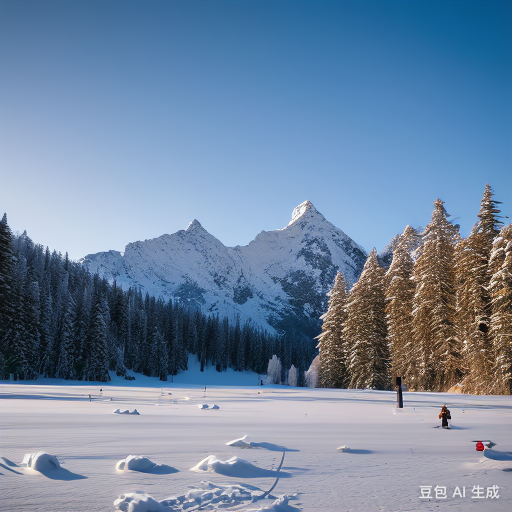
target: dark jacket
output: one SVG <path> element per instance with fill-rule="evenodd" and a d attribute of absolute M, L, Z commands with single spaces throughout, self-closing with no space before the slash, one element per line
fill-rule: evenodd
<path fill-rule="evenodd" d="M 443 407 L 440 414 L 439 415 L 439 419 L 442 419 L 442 425 L 443 427 L 448 426 L 448 419 L 451 419 L 450 411 L 447 408 Z"/>

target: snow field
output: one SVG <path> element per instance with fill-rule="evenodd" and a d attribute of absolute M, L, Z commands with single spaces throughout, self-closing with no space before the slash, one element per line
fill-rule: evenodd
<path fill-rule="evenodd" d="M 237 510 L 257 509 L 344 512 L 350 511 L 509 510 L 512 506 L 512 489 L 510 478 L 512 443 L 511 437 L 512 411 L 510 397 L 481 397 L 425 393 L 404 393 L 405 409 L 395 410 L 395 394 L 390 392 L 293 388 L 283 386 L 207 387 L 207 400 L 220 406 L 212 415 L 196 407 L 206 401 L 203 387 L 167 383 L 164 392 L 155 378 L 155 387 L 103 386 L 103 394 L 98 394 L 99 386 L 22 384 L 2 383 L 0 390 L 0 490 L 3 510 L 30 512 L 101 511 L 150 512 L 150 500 L 164 510 L 223 509 L 229 503 Z M 44 472 L 21 468 L 11 461 L 21 461 L 26 453 L 44 452 L 56 457 L 62 468 Z M 116 469 L 116 464 L 130 455 L 147 459 L 153 465 L 148 471 Z M 447 487 L 447 499 L 420 500 L 420 485 Z M 498 485 L 500 499 L 473 499 L 470 494 L 474 486 L 488 487 Z M 452 430 L 439 429 L 438 408 L 446 402 L 452 413 Z M 491 451 L 476 452 L 473 439 L 490 439 L 497 444 L 492 452 L 498 460 L 488 457 Z M 286 457 L 272 498 L 253 501 L 273 486 L 284 449 Z M 113 414 L 113 403 L 121 410 L 138 410 L 141 416 Z M 466 498 L 453 497 L 454 488 L 466 486 Z M 172 505 L 170 497 L 185 497 Z M 285 496 L 281 504 L 275 504 L 278 496 Z M 241 496 L 233 499 L 236 485 Z M 197 471 L 189 471 L 196 465 L 204 466 Z M 156 465 L 170 469 L 154 471 Z M 340 446 L 351 447 L 340 453 Z"/>

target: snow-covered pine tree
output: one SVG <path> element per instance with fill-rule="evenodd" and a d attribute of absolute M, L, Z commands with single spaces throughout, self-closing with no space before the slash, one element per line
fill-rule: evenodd
<path fill-rule="evenodd" d="M 49 377 L 54 373 L 52 368 L 54 348 L 53 345 L 54 342 L 51 328 L 52 310 L 52 306 L 49 279 L 47 272 L 45 272 L 43 278 L 40 294 L 40 337 L 39 358 L 38 373 L 44 377 Z"/>
<path fill-rule="evenodd" d="M 386 289 L 386 314 L 388 338 L 390 353 L 392 383 L 397 376 L 403 377 L 405 382 L 409 382 L 408 375 L 414 376 L 414 341 L 411 336 L 412 310 L 412 305 L 414 294 L 414 285 L 412 281 L 412 276 L 414 264 L 411 254 L 411 248 L 416 246 L 417 231 L 408 225 L 400 237 L 393 253 L 393 259 L 385 277 Z"/>
<path fill-rule="evenodd" d="M 155 328 L 154 336 L 155 338 L 155 343 L 157 347 L 157 371 L 160 381 L 167 381 L 168 372 L 169 352 L 169 348 L 163 335 Z"/>
<path fill-rule="evenodd" d="M 26 334 L 26 323 L 24 296 L 24 288 L 27 270 L 26 260 L 24 256 L 18 256 L 13 271 L 12 290 L 11 297 L 13 312 L 13 320 L 10 324 L 6 337 L 8 340 L 8 361 L 9 374 L 13 375 L 14 380 L 23 380 L 29 371 L 29 363 L 27 357 Z"/>
<path fill-rule="evenodd" d="M 12 305 L 12 285 L 14 264 L 15 260 L 12 247 L 13 243 L 13 239 L 12 234 L 7 222 L 7 216 L 5 212 L 0 223 L 0 379 L 8 379 L 11 372 L 9 368 L 9 361 L 12 356 L 9 350 L 9 344 L 7 334 L 14 319 L 14 313 Z"/>
<path fill-rule="evenodd" d="M 75 321 L 76 317 L 75 306 L 73 300 L 68 292 L 63 299 L 62 314 L 57 339 L 59 343 L 58 362 L 57 360 L 56 374 L 57 378 L 66 379 L 75 379 L 76 377 L 74 373 L 75 365 L 74 366 L 75 354 L 74 345 Z"/>
<path fill-rule="evenodd" d="M 221 361 L 222 361 L 221 366 L 222 371 L 226 371 L 228 367 L 230 367 L 229 355 L 230 353 L 230 337 L 229 333 L 230 329 L 229 322 L 227 317 L 224 317 L 221 323 L 221 329 L 220 334 L 222 342 Z"/>
<path fill-rule="evenodd" d="M 460 380 L 461 348 L 455 327 L 455 288 L 454 265 L 454 246 L 458 238 L 458 229 L 447 220 L 448 215 L 441 200 L 437 199 L 434 203 L 432 217 L 423 234 L 423 242 L 418 251 L 418 255 L 414 265 L 413 278 L 415 285 L 415 293 L 413 301 L 413 310 L 412 333 L 416 346 L 413 352 L 417 367 L 417 375 L 407 383 L 416 390 L 445 391 Z"/>
<path fill-rule="evenodd" d="M 245 348 L 246 342 L 244 328 L 239 329 L 239 333 L 236 357 L 236 364 L 235 369 L 238 371 L 243 371 L 245 367 L 246 356 L 245 352 Z M 237 332 L 237 328 L 235 326 L 235 336 Z"/>
<path fill-rule="evenodd" d="M 225 371 L 227 368 L 227 331 L 226 326 L 224 321 L 221 322 L 217 317 L 217 338 L 215 358 L 217 371 Z"/>
<path fill-rule="evenodd" d="M 111 296 L 110 317 L 111 317 L 110 328 L 110 338 L 113 346 L 110 347 L 111 354 L 108 356 L 112 358 L 110 362 L 110 369 L 114 370 L 118 364 L 119 350 L 125 347 L 128 335 L 128 317 L 126 297 L 122 290 L 114 280 L 110 296 Z"/>
<path fill-rule="evenodd" d="M 320 364 L 320 358 L 318 354 L 313 360 L 308 370 L 304 374 L 304 379 L 305 383 L 308 387 L 315 388 L 318 386 L 318 380 Z"/>
<path fill-rule="evenodd" d="M 490 333 L 493 345 L 493 352 L 495 356 L 494 370 L 493 393 L 512 394 L 512 224 L 502 228 L 494 242 L 489 261 L 489 271 L 491 276 L 489 288 L 492 310 L 490 326 Z"/>
<path fill-rule="evenodd" d="M 188 366 L 188 353 L 186 340 L 190 338 L 193 321 L 188 314 L 187 317 L 187 323 L 188 327 L 185 331 L 184 328 L 185 318 L 177 302 L 174 307 L 174 316 L 173 320 L 174 324 L 173 328 L 174 332 L 174 342 L 176 358 L 176 373 L 180 370 L 187 370 Z"/>
<path fill-rule="evenodd" d="M 89 340 L 90 353 L 88 354 L 87 369 L 87 380 L 94 381 L 106 382 L 110 380 L 108 372 L 108 353 L 106 329 L 105 316 L 106 302 L 104 298 L 97 294 L 92 311 L 89 332 Z"/>
<path fill-rule="evenodd" d="M 374 248 L 369 255 L 358 281 L 352 288 L 348 296 L 346 310 L 347 316 L 343 330 L 343 335 L 347 343 L 347 369 L 349 377 L 349 388 L 356 388 L 389 389 L 391 384 L 389 369 L 389 353 L 386 336 L 385 298 L 384 291 L 384 271 L 378 262 L 376 249 Z"/>
<path fill-rule="evenodd" d="M 322 333 L 317 337 L 320 360 L 320 366 L 319 385 L 323 387 L 332 388 L 339 388 L 346 387 L 347 381 L 346 358 L 347 358 L 343 334 L 343 329 L 347 315 L 345 311 L 347 299 L 346 281 L 340 271 L 338 271 L 332 288 L 327 294 L 329 298 L 327 312 L 320 317 L 323 321 L 322 328 Z"/>
<path fill-rule="evenodd" d="M 267 384 L 281 384 L 281 372 L 282 368 L 280 359 L 275 355 L 273 355 L 268 364 L 267 373 Z"/>
<path fill-rule="evenodd" d="M 74 374 L 78 380 L 83 379 L 88 355 L 88 331 L 90 323 L 90 318 L 92 306 L 92 296 L 90 280 L 86 279 L 82 286 L 77 290 L 75 306 L 75 322 L 74 345 Z"/>
<path fill-rule="evenodd" d="M 40 333 L 40 301 L 39 284 L 33 267 L 29 267 L 26 273 L 24 288 L 24 316 L 25 326 L 24 330 L 25 334 L 25 351 L 27 362 L 27 369 L 24 376 L 25 379 L 36 379 L 39 375 L 39 355 Z"/>
<path fill-rule="evenodd" d="M 497 202 L 492 199 L 493 194 L 490 185 L 486 184 L 478 216 L 479 220 L 468 237 L 458 242 L 455 251 L 455 271 L 457 291 L 457 299 L 456 318 L 458 335 L 462 342 L 463 369 L 465 374 L 463 383 L 465 391 L 476 394 L 488 393 L 493 381 L 493 372 L 494 360 L 489 330 L 490 318 L 492 313 L 490 299 L 488 290 L 490 278 L 488 268 L 491 249 L 494 238 L 498 235 L 500 223 L 498 216 Z"/>
<path fill-rule="evenodd" d="M 288 382 L 289 386 L 293 386 L 293 387 L 297 386 L 298 380 L 298 372 L 296 367 L 292 364 L 288 374 Z"/>

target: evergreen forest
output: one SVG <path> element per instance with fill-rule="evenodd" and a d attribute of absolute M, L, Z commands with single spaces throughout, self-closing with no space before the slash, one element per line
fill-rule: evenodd
<path fill-rule="evenodd" d="M 219 372 L 230 368 L 265 373 L 270 360 L 277 356 L 281 378 L 273 374 L 275 382 L 286 381 L 287 368 L 291 368 L 293 382 L 304 386 L 305 373 L 314 357 L 318 375 L 312 382 L 322 387 L 392 389 L 397 376 L 401 377 L 410 391 L 445 391 L 456 385 L 465 392 L 476 394 L 512 394 L 512 225 L 503 225 L 491 187 L 487 183 L 475 225 L 467 238 L 461 238 L 458 226 L 452 223 L 442 201 L 435 200 L 431 220 L 423 231 L 407 226 L 402 234 L 394 239 L 392 260 L 386 269 L 373 248 L 357 282 L 350 289 L 339 271 L 330 292 L 328 310 L 321 318 L 323 324 L 316 351 L 314 340 L 298 340 L 287 334 L 273 335 L 253 325 L 205 314 L 183 302 L 164 301 L 132 288 L 125 290 L 90 272 L 66 256 L 34 243 L 26 234 L 12 234 L 5 213 L 0 223 L 0 379 L 28 380 L 43 377 L 104 382 L 110 380 L 109 371 L 128 378 L 127 370 L 166 380 L 187 369 L 189 354 L 196 355 L 202 369 L 213 365 Z"/>
<path fill-rule="evenodd" d="M 329 295 L 328 311 L 322 316 L 322 332 L 318 337 L 318 382 L 322 387 L 392 389 L 396 377 L 400 376 L 409 390 L 424 391 L 446 391 L 455 386 L 465 393 L 478 394 L 512 394 L 512 225 L 503 225 L 491 187 L 487 183 L 476 222 L 468 238 L 461 238 L 458 226 L 451 222 L 441 199 L 435 200 L 431 220 L 422 233 L 408 226 L 395 242 L 391 264 L 386 270 L 379 263 L 375 249 L 369 255 L 360 278 L 348 292 L 343 275 L 338 273 Z"/>
<path fill-rule="evenodd" d="M 28 380 L 42 377 L 104 382 L 110 380 L 109 370 L 126 377 L 129 370 L 166 381 L 187 368 L 189 354 L 196 354 L 202 370 L 208 365 L 224 372 L 228 367 L 238 371 L 249 370 L 264 374 L 273 355 L 277 355 L 283 363 L 281 380 L 285 380 L 285 368 L 296 367 L 299 371 L 299 385 L 303 385 L 303 375 L 315 354 L 315 341 L 293 343 L 291 337 L 271 334 L 251 324 L 205 315 L 184 303 L 168 301 L 142 294 L 139 289 L 124 290 L 97 275 L 92 275 L 80 264 L 59 253 L 34 243 L 25 233 L 16 236 L 10 231 L 5 213 L 0 223 L 0 379 Z"/>

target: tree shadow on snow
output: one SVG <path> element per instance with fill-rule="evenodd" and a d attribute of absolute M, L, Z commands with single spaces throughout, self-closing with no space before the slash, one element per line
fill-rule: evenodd
<path fill-rule="evenodd" d="M 0 462 L 0 467 L 1 467 L 11 472 L 19 475 L 23 475 L 23 473 L 15 470 L 14 468 L 20 467 L 15 463 L 4 457 L 1 457 L 2 462 Z"/>

